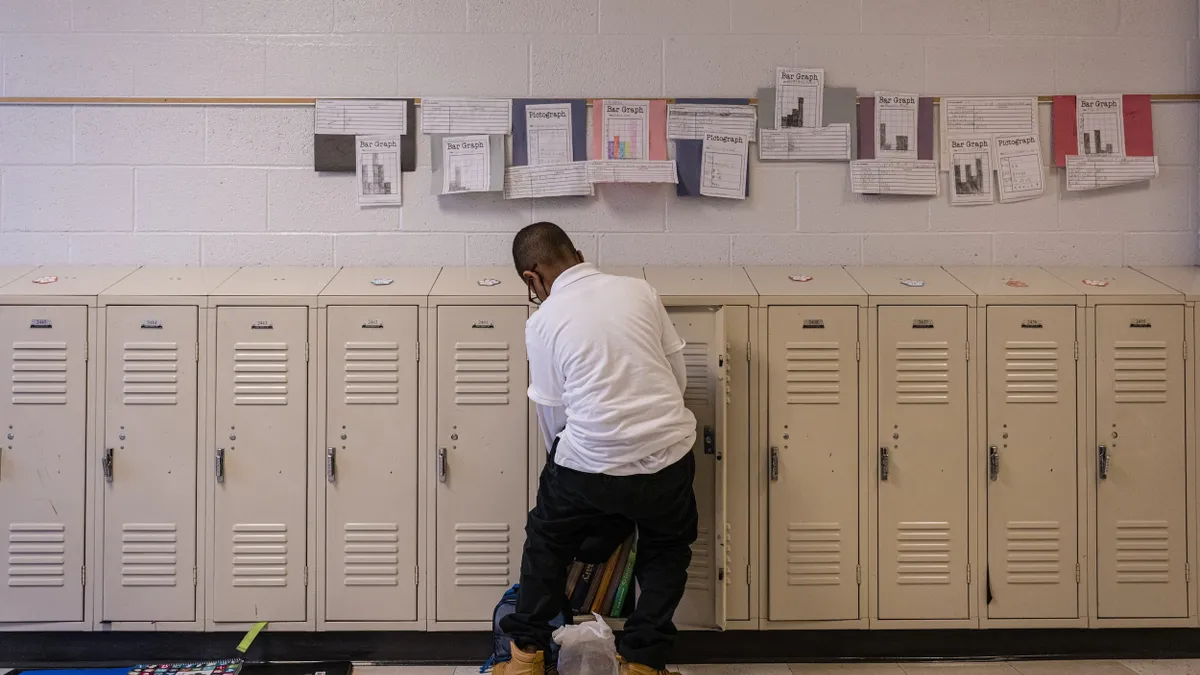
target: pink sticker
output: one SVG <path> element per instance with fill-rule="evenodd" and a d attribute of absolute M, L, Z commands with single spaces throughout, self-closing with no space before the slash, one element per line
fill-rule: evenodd
<path fill-rule="evenodd" d="M 59 280 L 59 276 L 43 276 L 33 280 L 33 283 L 42 285 L 55 283 Z"/>
<path fill-rule="evenodd" d="M 1023 281 L 1015 279 L 1011 279 L 1006 282 L 1006 286 L 1016 288 L 1024 288 L 1029 287 L 1027 283 Z"/>
<path fill-rule="evenodd" d="M 796 282 L 806 282 L 811 281 L 814 277 L 807 275 L 789 275 L 789 279 Z"/>
<path fill-rule="evenodd" d="M 1082 282 L 1086 285 L 1094 287 L 1107 287 L 1109 284 L 1109 282 L 1105 280 L 1097 280 L 1083 279 Z"/>

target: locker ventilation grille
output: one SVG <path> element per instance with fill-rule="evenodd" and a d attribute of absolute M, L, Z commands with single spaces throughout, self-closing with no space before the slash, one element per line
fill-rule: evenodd
<path fill-rule="evenodd" d="M 233 549 L 232 574 L 234 587 L 282 587 L 287 585 L 288 530 L 286 524 L 237 524 L 232 527 Z"/>
<path fill-rule="evenodd" d="M 122 561 L 121 582 L 122 586 L 142 587 L 153 586 L 177 586 L 177 527 L 173 524 L 143 523 L 127 523 L 122 526 Z"/>
<path fill-rule="evenodd" d="M 288 344 L 281 342 L 239 342 L 234 345 L 234 405 L 288 405 L 288 372 L 289 365 Z"/>
<path fill-rule="evenodd" d="M 901 404 L 948 404 L 950 400 L 950 350 L 948 342 L 899 342 L 896 348 L 896 386 L 897 402 Z"/>
<path fill-rule="evenodd" d="M 1114 347 L 1114 363 L 1113 367 L 1114 399 L 1115 403 L 1167 403 L 1167 343 L 1160 341 L 1117 341 Z"/>
<path fill-rule="evenodd" d="M 455 527 L 455 563 L 454 582 L 456 586 L 487 586 L 506 587 L 510 585 L 511 549 L 510 526 L 506 523 L 457 523 Z"/>
<path fill-rule="evenodd" d="M 787 396 L 786 400 L 788 404 L 838 404 L 840 400 L 840 369 L 841 357 L 838 342 L 790 342 L 786 344 Z"/>
<path fill-rule="evenodd" d="M 13 343 L 12 403 L 17 404 L 65 405 L 67 401 L 68 382 L 67 375 L 68 352 L 66 342 L 23 341 Z"/>
<path fill-rule="evenodd" d="M 347 523 L 344 529 L 344 582 L 346 586 L 399 586 L 399 526 L 395 523 Z"/>
<path fill-rule="evenodd" d="M 1057 342 L 1049 341 L 1010 341 L 1005 344 L 1005 390 L 1007 403 L 1058 403 L 1058 371 L 1059 347 Z"/>
<path fill-rule="evenodd" d="M 1165 584 L 1170 582 L 1170 570 L 1169 551 L 1170 547 L 1169 528 L 1167 521 L 1118 521 L 1116 527 L 1116 575 L 1118 583 L 1151 584 Z"/>
<path fill-rule="evenodd" d="M 712 587 L 711 554 L 713 550 L 712 539 L 712 531 L 708 528 L 701 526 L 698 530 L 698 536 L 696 542 L 691 547 L 692 556 L 688 571 L 688 577 L 685 588 L 706 591 Z"/>
<path fill-rule="evenodd" d="M 124 344 L 123 361 L 123 403 L 127 405 L 173 405 L 177 404 L 178 384 L 178 347 L 176 342 L 128 342 Z"/>
<path fill-rule="evenodd" d="M 510 359 L 509 344 L 505 342 L 457 342 L 455 346 L 455 403 L 459 405 L 505 405 L 509 404 L 510 384 Z"/>
<path fill-rule="evenodd" d="M 65 525 L 57 523 L 12 523 L 9 527 L 8 565 L 7 586 L 12 587 L 65 587 L 65 568 L 66 538 Z"/>
<path fill-rule="evenodd" d="M 842 532 L 839 523 L 801 523 L 788 523 L 787 585 L 792 586 L 835 586 L 841 583 L 840 575 L 842 567 L 841 544 Z"/>
<path fill-rule="evenodd" d="M 707 407 L 713 404 L 709 391 L 709 345 L 703 342 L 687 343 L 684 349 L 684 356 L 687 378 L 687 385 L 684 393 L 685 405 Z"/>
<path fill-rule="evenodd" d="M 1006 538 L 1006 562 L 1005 571 L 1007 584 L 1059 584 L 1061 580 L 1061 533 L 1058 521 L 1012 521 L 1007 523 Z"/>
<path fill-rule="evenodd" d="M 950 573 L 951 529 L 948 522 L 899 522 L 898 527 L 897 540 L 897 583 L 903 585 L 946 585 L 951 583 Z"/>
<path fill-rule="evenodd" d="M 399 403 L 399 345 L 394 342 L 346 342 L 345 347 L 345 376 L 344 385 L 345 403 L 349 405 L 361 404 L 372 405 L 394 405 Z"/>

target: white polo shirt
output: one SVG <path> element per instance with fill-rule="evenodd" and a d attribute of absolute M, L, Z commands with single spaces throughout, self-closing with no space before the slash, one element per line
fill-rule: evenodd
<path fill-rule="evenodd" d="M 691 449 L 696 437 L 696 419 L 687 408 L 667 357 L 685 348 L 655 290 L 643 280 L 604 274 L 591 264 L 583 263 L 568 269 L 554 281 L 549 297 L 527 322 L 526 337 L 530 369 L 529 398 L 539 405 L 565 408 L 567 421 L 556 450 L 556 464 L 583 472 L 628 475 L 655 473 L 683 458 Z"/>

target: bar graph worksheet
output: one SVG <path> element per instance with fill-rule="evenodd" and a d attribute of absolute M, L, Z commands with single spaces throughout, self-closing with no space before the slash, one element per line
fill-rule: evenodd
<path fill-rule="evenodd" d="M 315 133 L 321 135 L 387 135 L 402 136 L 407 133 L 407 101 L 402 99 L 387 100 L 379 99 L 318 99 L 315 104 Z"/>
<path fill-rule="evenodd" d="M 1039 139 L 1035 133 L 1015 136 L 998 136 L 994 139 L 993 152 L 996 159 L 996 170 L 998 178 L 998 191 L 1001 204 L 1037 198 L 1044 194 L 1044 171 Z"/>
<path fill-rule="evenodd" d="M 603 125 L 604 160 L 646 160 L 649 156 L 649 118 L 650 102 L 643 100 L 605 100 L 599 103 L 604 106 Z"/>
<path fill-rule="evenodd" d="M 876 96 L 875 117 L 875 155 L 877 159 L 892 159 L 917 160 L 918 95 L 914 94 L 904 94 L 884 92 L 878 92 Z"/>
<path fill-rule="evenodd" d="M 487 134 L 506 135 L 511 132 L 512 101 L 507 99 L 479 98 L 475 99 L 461 98 L 424 98 L 421 102 L 422 107 L 421 122 L 422 134 Z"/>
<path fill-rule="evenodd" d="M 778 67 L 776 74 L 776 96 L 775 129 L 802 128 L 818 128 L 822 126 L 823 110 L 823 95 L 825 76 L 824 69 L 810 69 Z"/>
<path fill-rule="evenodd" d="M 490 144 L 488 136 L 483 135 L 443 138 L 443 194 L 453 194 L 471 192 L 490 192 Z"/>
<path fill-rule="evenodd" d="M 993 136 L 1012 136 L 1039 133 L 1037 97 L 942 97 L 940 103 L 940 115 L 942 135 L 942 168 L 948 171 L 950 164 L 948 140 L 952 138 L 985 134 Z"/>
<path fill-rule="evenodd" d="M 950 181 L 950 204 L 955 206 L 989 204 L 993 204 L 993 185 L 991 159 L 991 138 L 988 134 L 971 138 L 950 139 L 951 158 L 949 175 Z"/>
<path fill-rule="evenodd" d="M 1097 155 L 1106 156 L 1125 156 L 1123 97 L 1119 95 L 1107 95 L 1105 96 L 1079 96 L 1076 103 L 1078 147 L 1077 154 L 1085 156 Z"/>
<path fill-rule="evenodd" d="M 360 206 L 402 205 L 401 181 L 401 138 L 397 136 L 358 136 L 355 142 L 356 152 L 356 177 L 358 202 Z"/>

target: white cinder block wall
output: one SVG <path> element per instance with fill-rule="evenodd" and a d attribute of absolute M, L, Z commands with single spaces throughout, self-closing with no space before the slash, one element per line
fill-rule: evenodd
<path fill-rule="evenodd" d="M 1051 171 L 1047 196 L 1021 205 L 951 209 L 942 199 L 866 198 L 849 194 L 846 165 L 753 165 L 750 199 L 745 203 L 676 198 L 666 186 L 602 186 L 598 199 L 506 202 L 494 196 L 429 197 L 428 142 L 420 146 L 421 171 L 404 175 L 404 209 L 358 210 L 351 175 L 318 175 L 311 170 L 311 107 L 0 107 L 0 263 L 53 263 L 397 265 L 507 263 L 510 234 L 534 219 L 553 219 L 571 231 L 587 254 L 605 264 L 1159 264 L 1196 262 L 1200 120 L 1196 103 L 1154 105 L 1161 178 L 1147 185 L 1082 195 L 1066 194 L 1060 171 Z M 1200 90 L 1197 0 L 0 0 L 4 96 L 753 96 L 782 64 L 824 67 L 832 85 L 940 94 L 1161 93 Z M 1049 108 L 1042 106 L 1045 153 L 1049 162 Z"/>

